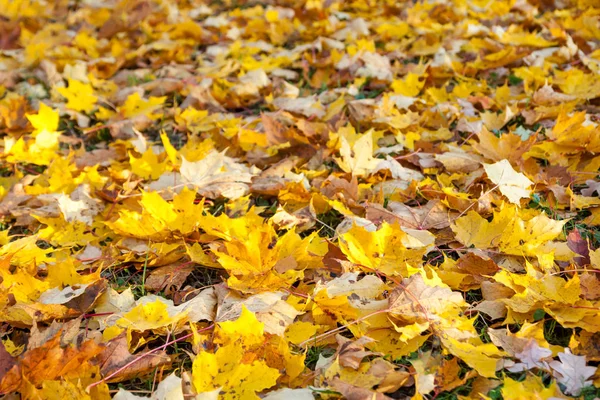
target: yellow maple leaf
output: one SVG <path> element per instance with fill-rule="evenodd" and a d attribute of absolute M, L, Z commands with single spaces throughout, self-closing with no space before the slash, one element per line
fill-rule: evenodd
<path fill-rule="evenodd" d="M 482 343 L 477 339 L 475 344 L 468 341 L 459 341 L 449 336 L 442 335 L 441 340 L 444 347 L 452 354 L 458 357 L 471 367 L 475 369 L 482 376 L 491 378 L 495 377 L 498 363 L 502 356 L 506 355 L 503 351 L 499 349 L 492 343 Z"/>
<path fill-rule="evenodd" d="M 186 235 L 194 231 L 205 219 L 203 215 L 203 203 L 195 204 L 197 192 L 184 188 L 179 194 L 175 195 L 172 202 L 168 202 L 156 192 L 143 192 L 140 200 L 141 210 L 120 209 L 118 219 L 104 223 L 110 228 L 121 234 L 141 238 L 153 238 L 158 239 L 163 238 L 173 232 Z"/>
<path fill-rule="evenodd" d="M 553 139 L 557 145 L 566 146 L 569 152 L 579 151 L 579 149 L 584 149 L 590 152 L 596 152 L 600 151 L 600 137 L 595 126 L 586 123 L 586 112 L 577 112 L 570 115 L 565 112 L 565 110 L 561 110 L 554 127 L 548 133 L 549 138 Z"/>
<path fill-rule="evenodd" d="M 245 346 L 250 346 L 261 343 L 263 341 L 264 329 L 264 324 L 257 319 L 255 315 L 244 306 L 242 306 L 242 310 L 238 319 L 234 321 L 227 321 L 218 323 L 219 328 L 217 334 L 216 342 L 225 345 L 232 344 L 241 339 L 243 340 Z"/>
<path fill-rule="evenodd" d="M 500 161 L 506 159 L 512 163 L 518 162 L 522 159 L 522 155 L 529 149 L 535 140 L 534 134 L 528 140 L 523 140 L 520 136 L 513 133 L 507 133 L 503 134 L 498 137 L 484 127 L 482 127 L 481 132 L 478 133 L 479 143 L 474 143 L 473 148 L 485 157 L 494 161 Z"/>
<path fill-rule="evenodd" d="M 76 45 L 87 53 L 91 57 L 96 58 L 100 55 L 97 50 L 98 45 L 98 41 L 95 37 L 84 31 L 80 31 L 75 38 L 74 41 Z"/>
<path fill-rule="evenodd" d="M 159 299 L 154 300 L 156 301 L 139 304 L 123 315 L 120 319 L 116 321 L 117 326 L 138 331 L 142 331 L 155 330 L 163 328 L 172 328 L 186 318 L 185 312 L 173 316 L 169 315 L 167 304 Z"/>
<path fill-rule="evenodd" d="M 16 163 L 21 162 L 31 163 L 39 165 L 47 165 L 60 156 L 59 149 L 59 139 L 60 135 L 57 131 L 59 123 L 59 113 L 51 108 L 40 102 L 40 108 L 37 114 L 28 115 L 27 117 L 34 128 L 31 136 L 34 140 L 28 140 L 22 137 L 17 140 L 10 138 L 5 138 L 5 153 L 8 161 Z"/>
<path fill-rule="evenodd" d="M 316 323 L 320 325 L 335 326 L 339 323 L 345 324 L 352 320 L 365 316 L 373 312 L 380 311 L 386 308 L 387 304 L 386 300 L 380 300 L 382 295 L 388 288 L 381 280 L 374 275 L 367 275 L 362 279 L 358 280 L 358 273 L 348 272 L 339 277 L 318 285 L 314 290 L 311 305 L 311 313 Z M 349 327 L 355 335 L 360 336 L 373 333 L 380 328 L 392 328 L 389 320 L 384 314 L 365 320 L 365 324 L 352 325 Z M 382 329 L 381 331 L 389 333 L 389 329 Z"/>
<path fill-rule="evenodd" d="M 94 94 L 94 90 L 90 84 L 86 84 L 74 79 L 68 79 L 68 87 L 64 88 L 60 87 L 56 88 L 59 93 L 67 99 L 66 107 L 74 110 L 88 113 L 93 110 L 98 99 Z"/>
<path fill-rule="evenodd" d="M 494 275 L 494 280 L 516 291 L 515 295 L 509 298 L 504 298 L 503 301 L 509 308 L 519 313 L 526 313 L 550 305 L 554 308 L 565 306 L 573 305 L 579 300 L 581 292 L 578 275 L 575 275 L 573 279 L 567 280 L 557 276 L 547 275 L 538 271 L 527 261 L 525 266 L 528 274 L 518 274 L 503 270 Z"/>
<path fill-rule="evenodd" d="M 558 398 L 562 397 L 556 382 L 552 382 L 547 388 L 543 383 L 542 378 L 532 374 L 527 374 L 524 381 L 520 381 L 514 380 L 508 377 L 504 378 L 502 390 L 502 395 L 505 400 L 546 400 L 552 398 Z"/>
<path fill-rule="evenodd" d="M 36 235 L 32 235 L 16 239 L 4 245 L 0 246 L 0 257 L 11 256 L 10 261 L 11 265 L 24 266 L 29 266 L 33 264 L 38 265 L 42 263 L 54 261 L 54 259 L 48 254 L 52 253 L 52 249 L 42 249 L 36 245 L 38 238 Z"/>
<path fill-rule="evenodd" d="M 130 152 L 129 159 L 132 172 L 142 178 L 147 179 L 149 178 L 155 180 L 161 176 L 166 169 L 166 161 L 160 161 L 159 156 L 155 154 L 151 148 L 143 153 L 141 157 L 134 157 Z"/>
<path fill-rule="evenodd" d="M 33 133 L 35 134 L 43 131 L 54 132 L 58 130 L 59 122 L 59 113 L 50 107 L 45 104 L 40 102 L 40 107 L 38 113 L 34 115 L 28 115 L 27 118 L 35 129 Z"/>
<path fill-rule="evenodd" d="M 5 257 L 0 260 L 0 278 L 2 278 L 0 285 L 0 289 L 4 292 L 12 295 L 17 302 L 28 303 L 37 300 L 41 294 L 50 288 L 49 284 L 32 276 L 36 272 L 29 268 L 18 268 L 11 272 L 10 257 Z"/>
<path fill-rule="evenodd" d="M 308 249 L 315 250 L 313 242 L 316 236 L 315 232 L 303 239 L 292 229 L 279 237 L 271 223 L 265 223 L 262 217 L 256 214 L 256 209 L 251 209 L 245 216 L 237 218 L 231 218 L 224 214 L 215 217 L 209 214 L 201 217 L 198 225 L 208 234 L 226 240 L 221 246 L 211 247 L 211 252 L 217 257 L 219 264 L 229 272 L 228 286 L 239 290 L 252 292 L 289 286 L 303 276 L 303 270 L 309 267 L 318 265 L 318 258 Z"/>
<path fill-rule="evenodd" d="M 179 165 L 181 161 L 181 157 L 180 157 L 178 152 L 172 144 L 169 139 L 167 133 L 163 130 L 160 134 L 161 141 L 167 155 L 167 159 L 174 165 Z"/>
<path fill-rule="evenodd" d="M 278 370 L 269 367 L 265 361 L 259 360 L 248 363 L 242 363 L 243 352 L 240 345 L 234 343 L 219 348 L 216 353 L 200 352 L 194 361 L 192 366 L 193 382 L 195 390 L 200 393 L 211 392 L 219 389 L 220 399 L 235 400 L 250 400 L 259 399 L 256 393 L 275 385 L 280 374 Z"/>
<path fill-rule="evenodd" d="M 318 330 L 318 327 L 314 323 L 301 321 L 297 321 L 287 327 L 285 334 L 285 339 L 289 342 L 297 345 L 302 342 L 311 338 L 314 337 Z"/>
<path fill-rule="evenodd" d="M 90 231 L 88 225 L 79 221 L 75 221 L 72 223 L 67 222 L 64 218 L 47 218 L 36 216 L 35 217 L 38 221 L 46 226 L 38 232 L 40 239 L 46 240 L 54 245 L 65 246 L 85 245 L 94 241 L 95 237 Z"/>
<path fill-rule="evenodd" d="M 414 73 L 408 73 L 403 80 L 394 80 L 391 86 L 394 92 L 405 96 L 412 97 L 417 96 L 425 85 L 426 76 L 422 76 Z"/>
<path fill-rule="evenodd" d="M 49 283 L 50 287 L 59 287 L 76 285 L 81 284 L 88 284 L 100 279 L 100 272 L 99 270 L 95 273 L 83 275 L 79 274 L 77 268 L 79 266 L 77 260 L 71 258 L 67 258 L 48 266 L 48 276 L 46 280 Z"/>
<path fill-rule="evenodd" d="M 202 219 L 201 226 L 206 233 L 228 241 L 235 239 L 242 239 L 248 237 L 250 233 L 258 226 L 263 225 L 264 220 L 257 212 L 255 208 L 251 208 L 244 216 L 237 218 L 231 218 L 225 214 L 221 214 L 216 217 L 209 214 Z"/>
<path fill-rule="evenodd" d="M 73 176 L 77 168 L 72 163 L 70 159 L 66 157 L 58 157 L 55 152 L 49 166 L 42 175 L 39 175 L 34 182 L 34 184 L 25 188 L 26 193 L 33 195 L 49 193 L 70 193 L 81 183 L 85 180 L 85 174 L 81 174 L 77 179 Z"/>
<path fill-rule="evenodd" d="M 339 236 L 339 247 L 349 260 L 361 267 L 365 267 L 366 272 L 381 272 L 387 275 L 407 275 L 406 264 L 416 266 L 422 263 L 422 258 L 427 251 L 425 247 L 415 248 L 407 248 L 410 244 L 409 236 L 396 225 L 391 225 L 384 222 L 379 229 L 374 231 L 355 225 L 347 232 Z"/>
<path fill-rule="evenodd" d="M 181 112 L 179 110 L 175 117 L 176 122 L 184 126 L 191 132 L 198 133 L 208 131 L 214 128 L 219 116 L 217 113 L 209 116 L 209 112 L 206 110 L 199 110 L 189 107 Z"/>
<path fill-rule="evenodd" d="M 341 158 L 334 158 L 342 170 L 346 172 L 350 172 L 355 175 L 365 175 L 372 171 L 377 166 L 381 160 L 377 159 L 373 157 L 373 130 L 369 130 L 358 138 L 352 145 L 344 133 L 338 137 L 341 143 L 340 152 Z"/>
<path fill-rule="evenodd" d="M 291 354 L 287 342 L 277 335 L 265 335 L 264 330 L 264 324 L 258 321 L 255 314 L 242 305 L 242 309 L 240 317 L 234 321 L 219 322 L 215 330 L 215 341 L 223 345 L 214 353 L 203 351 L 195 358 L 192 369 L 194 387 L 198 393 L 217 391 L 222 399 L 258 399 L 256 393 L 275 385 L 279 378 L 286 379 L 295 379 L 304 368 L 304 355 L 297 355 Z M 280 373 L 285 370 L 285 377 Z"/>
<path fill-rule="evenodd" d="M 133 94 L 129 95 L 119 110 L 125 118 L 133 118 L 137 116 L 144 115 L 151 119 L 156 119 L 160 117 L 160 114 L 154 114 L 154 111 L 158 110 L 164 103 L 167 97 L 151 97 L 147 100 L 142 98 L 138 92 L 134 92 Z"/>
<path fill-rule="evenodd" d="M 600 83 L 597 79 L 595 73 L 589 74 L 580 69 L 570 69 L 565 71 L 557 70 L 555 73 L 556 76 L 555 81 L 563 92 L 564 93 L 575 96 L 582 99 L 592 99 L 597 97 L 600 93 Z"/>
<path fill-rule="evenodd" d="M 312 257 L 307 250 L 315 234 L 303 239 L 295 231 L 289 231 L 277 238 L 273 229 L 269 224 L 262 224 L 252 230 L 246 238 L 234 239 L 223 244 L 224 251 L 216 249 L 210 249 L 217 257 L 219 264 L 229 272 L 228 285 L 233 288 L 246 292 L 263 291 L 268 288 L 272 290 L 276 288 L 288 287 L 303 276 L 303 271 L 310 263 Z"/>
<path fill-rule="evenodd" d="M 157 239 L 164 234 L 165 224 L 161 221 L 152 217 L 149 213 L 145 212 L 140 213 L 135 211 L 127 210 L 118 210 L 119 219 L 105 223 L 111 229 L 120 234 L 127 236 L 131 236 L 141 238 L 152 238 Z"/>
<path fill-rule="evenodd" d="M 519 45 L 523 46 L 542 47 L 548 47 L 552 46 L 556 44 L 555 42 L 551 42 L 545 39 L 538 33 L 531 33 L 522 29 L 516 25 L 512 25 L 501 37 L 501 42 L 515 46 Z"/>
<path fill-rule="evenodd" d="M 497 248 L 508 254 L 519 255 L 530 255 L 535 256 L 538 249 L 559 236 L 566 221 L 558 221 L 551 219 L 544 214 L 534 214 L 522 212 L 515 206 L 504 204 L 500 210 L 494 212 L 493 220 L 489 222 L 474 211 L 470 211 L 465 215 L 457 219 L 451 227 L 459 241 L 467 246 L 474 246 L 481 249 Z"/>

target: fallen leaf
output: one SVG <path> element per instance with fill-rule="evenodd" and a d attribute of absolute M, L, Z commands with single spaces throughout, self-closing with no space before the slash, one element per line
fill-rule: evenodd
<path fill-rule="evenodd" d="M 451 227 L 459 241 L 467 246 L 473 245 L 480 249 L 496 248 L 508 254 L 520 255 L 524 254 L 535 255 L 537 250 L 544 244 L 558 237 L 561 232 L 565 222 L 553 220 L 542 214 L 530 218 L 526 215 L 521 215 L 516 207 L 506 205 L 499 211 L 494 211 L 493 221 L 489 222 L 474 211 L 470 211 L 465 215 L 457 219 Z"/>
<path fill-rule="evenodd" d="M 109 382 L 120 382 L 129 380 L 138 377 L 142 377 L 155 371 L 157 367 L 166 366 L 173 362 L 163 349 L 163 351 L 155 352 L 142 357 L 142 354 L 130 354 L 126 332 L 123 333 L 109 341 L 99 356 L 99 361 L 100 371 L 104 377 L 110 377 Z"/>
<path fill-rule="evenodd" d="M 421 207 L 410 207 L 402 203 L 391 201 L 388 204 L 389 211 L 377 205 L 369 205 L 366 209 L 366 215 L 367 219 L 375 221 L 382 220 L 391 223 L 398 221 L 400 225 L 415 229 L 422 229 L 426 230 L 447 228 L 453 219 L 454 214 L 444 206 L 442 202 L 434 200 Z"/>
<path fill-rule="evenodd" d="M 534 183 L 521 173 L 515 171 L 508 160 L 502 160 L 494 164 L 487 164 L 483 166 L 490 180 L 497 185 L 502 194 L 506 196 L 512 204 L 520 204 L 520 199 L 529 197 L 531 193 L 529 187 Z"/>
<path fill-rule="evenodd" d="M 88 113 L 92 111 L 95 107 L 96 102 L 98 98 L 94 94 L 93 88 L 89 85 L 73 79 L 68 79 L 68 88 L 59 87 L 55 89 L 68 100 L 66 106 L 71 109 Z"/>
<path fill-rule="evenodd" d="M 585 356 L 577 356 L 572 354 L 568 348 L 558 354 L 560 361 L 551 361 L 550 366 L 558 382 L 565 386 L 565 393 L 570 395 L 577 396 L 581 393 L 582 389 L 592 384 L 592 380 L 588 380 L 595 374 L 597 367 L 587 366 L 587 365 Z"/>
<path fill-rule="evenodd" d="M 207 197 L 216 198 L 222 196 L 232 199 L 236 199 L 246 194 L 248 190 L 248 184 L 252 181 L 253 174 L 250 169 L 224 154 L 213 151 L 200 161 L 194 162 L 188 162 L 184 157 L 182 160 L 182 165 L 180 170 L 183 182 L 197 189 L 199 193 Z"/>
<path fill-rule="evenodd" d="M 287 328 L 300 313 L 291 305 L 284 300 L 286 294 L 281 292 L 270 292 L 253 295 L 246 298 L 239 296 L 233 292 L 227 290 L 222 286 L 216 286 L 216 292 L 219 303 L 216 316 L 216 321 L 221 322 L 237 319 L 241 314 L 243 307 L 256 314 L 257 320 L 264 324 L 265 333 L 266 332 L 282 336 Z"/>
<path fill-rule="evenodd" d="M 545 387 L 540 377 L 528 375 L 525 380 L 520 382 L 507 377 L 504 381 L 504 385 L 501 391 L 504 399 L 511 400 L 523 399 L 532 400 L 536 400 L 556 398 L 558 390 L 555 383 L 551 384 L 550 387 Z"/>
<path fill-rule="evenodd" d="M 98 365 L 98 357 L 104 349 L 93 340 L 82 341 L 75 346 L 69 344 L 64 347 L 60 345 L 60 331 L 39 347 L 26 351 L 18 358 L 13 366 L 4 376 L 0 384 L 0 392 L 7 393 L 23 390 L 31 390 L 43 388 L 44 383 L 63 380 L 69 382 L 75 382 L 79 379 L 89 379 L 88 373 L 92 378 L 99 372 L 94 372 L 94 365 Z M 96 390 L 106 390 L 101 387 Z"/>
<path fill-rule="evenodd" d="M 171 265 L 158 268 L 152 271 L 148 276 L 144 284 L 148 290 L 159 291 L 165 290 L 168 293 L 174 290 L 179 290 L 189 275 L 193 270 L 193 266 Z"/>
<path fill-rule="evenodd" d="M 355 370 L 359 368 L 363 358 L 374 355 L 378 355 L 378 353 L 364 350 L 364 344 L 374 340 L 366 336 L 365 336 L 353 342 L 337 334 L 336 339 L 339 345 L 336 353 L 341 366 L 355 369 Z"/>

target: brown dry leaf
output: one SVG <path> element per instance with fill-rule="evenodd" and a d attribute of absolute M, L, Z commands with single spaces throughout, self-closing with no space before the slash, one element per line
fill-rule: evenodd
<path fill-rule="evenodd" d="M 484 258 L 480 256 L 470 252 L 467 253 L 457 261 L 457 269 L 462 272 L 473 275 L 484 276 L 491 276 L 495 274 L 500 269 L 496 263 L 492 260 L 488 258 Z"/>
<path fill-rule="evenodd" d="M 288 133 L 289 129 L 285 127 L 272 116 L 262 112 L 261 117 L 261 121 L 263 125 L 269 144 L 273 145 L 277 145 L 285 143 L 289 141 L 291 137 Z"/>
<path fill-rule="evenodd" d="M 315 225 L 316 221 L 309 207 L 305 207 L 292 213 L 287 212 L 283 207 L 279 206 L 278 207 L 276 212 L 271 219 L 273 223 L 281 229 L 296 229 L 297 232 L 301 232 L 310 229 Z"/>
<path fill-rule="evenodd" d="M 31 334 L 27 343 L 27 348 L 31 350 L 42 346 L 51 339 L 57 335 L 60 335 L 60 342 L 61 346 L 66 346 L 70 344 L 75 344 L 80 334 L 80 328 L 82 320 L 83 319 L 79 318 L 64 323 L 60 323 L 56 321 L 53 321 L 50 326 L 40 330 L 38 324 L 34 324 L 31 329 Z"/>
<path fill-rule="evenodd" d="M 496 282 L 484 281 L 481 285 L 482 296 L 486 300 L 498 300 L 511 297 L 515 294 L 514 290 L 500 283 Z"/>
<path fill-rule="evenodd" d="M 497 301 L 483 300 L 471 309 L 475 311 L 481 312 L 487 315 L 493 320 L 501 319 L 505 317 L 507 313 L 507 308 L 505 304 L 501 301 Z"/>
<path fill-rule="evenodd" d="M 434 382 L 436 387 L 439 392 L 445 392 L 450 391 L 464 384 L 468 380 L 477 374 L 473 371 L 469 371 L 463 378 L 459 378 L 460 366 L 457 358 L 451 358 L 453 359 L 443 361 L 441 366 L 438 370 Z"/>
<path fill-rule="evenodd" d="M 590 252 L 589 245 L 588 241 L 581 236 L 578 229 L 573 229 L 567 236 L 567 245 L 572 251 L 578 255 L 574 260 L 577 265 L 582 266 L 589 265 L 591 261 L 590 260 Z"/>
<path fill-rule="evenodd" d="M 554 91 L 551 85 L 546 84 L 536 91 L 533 95 L 533 101 L 541 105 L 552 105 L 557 104 L 564 103 L 575 100 L 577 97 Z"/>
<path fill-rule="evenodd" d="M 479 400 L 483 399 L 482 395 L 483 396 L 487 396 L 489 392 L 497 387 L 501 384 L 501 381 L 492 379 L 490 379 L 479 376 L 480 377 L 476 377 L 472 384 L 471 396 L 481 396 L 479 397 L 474 397 Z"/>
<path fill-rule="evenodd" d="M 586 182 L 585 182 L 588 186 L 588 188 L 584 189 L 581 190 L 581 194 L 584 196 L 589 196 L 589 197 L 593 196 L 594 192 L 596 195 L 600 196 L 600 182 L 592 180 L 586 180 Z"/>
<path fill-rule="evenodd" d="M 330 383 L 331 387 L 343 395 L 345 399 L 352 400 L 390 400 L 393 398 L 381 393 L 375 392 L 375 391 L 360 387 L 351 385 L 350 383 L 345 382 L 338 378 L 334 378 Z"/>
<path fill-rule="evenodd" d="M 366 336 L 364 336 L 355 341 L 350 340 L 340 335 L 336 335 L 336 339 L 338 343 L 338 348 L 336 353 L 339 360 L 340 365 L 344 367 L 352 368 L 356 370 L 360 367 L 362 360 L 366 357 L 374 355 L 381 355 L 378 353 L 365 350 L 364 345 L 374 340 Z"/>
<path fill-rule="evenodd" d="M 94 305 L 100 296 L 103 294 L 107 287 L 107 282 L 103 280 L 99 280 L 90 284 L 70 286 L 60 290 L 56 288 L 51 289 L 43 293 L 39 298 L 39 302 L 45 305 L 62 305 L 70 309 L 83 313 L 93 308 Z"/>
<path fill-rule="evenodd" d="M 192 322 L 205 321 L 215 321 L 215 309 L 217 305 L 217 296 L 214 288 L 210 287 L 200 290 L 201 289 L 196 290 L 197 294 L 192 299 L 188 292 L 184 298 L 185 301 L 177 306 L 169 306 L 166 311 L 171 315 L 186 315 L 187 319 Z"/>
<path fill-rule="evenodd" d="M 21 204 L 32 198 L 23 191 L 23 185 L 17 184 L 13 186 L 10 192 L 3 197 L 0 203 L 0 215 L 6 215 L 11 212 Z"/>
<path fill-rule="evenodd" d="M 316 98 L 317 97 L 309 97 L 289 98 L 279 97 L 273 100 L 273 104 L 276 108 L 305 116 L 306 117 L 321 117 L 325 115 L 323 107 Z"/>
<path fill-rule="evenodd" d="M 434 229 L 442 229 L 448 227 L 457 214 L 448 210 L 440 200 L 432 200 L 420 207 L 410 207 L 404 204 L 392 201 L 388 203 L 388 207 L 389 211 L 377 204 L 369 204 L 366 208 L 366 218 L 372 221 L 385 221 L 389 223 L 398 222 L 403 226 L 413 229 L 421 229 L 425 230 Z"/>
<path fill-rule="evenodd" d="M 394 393 L 402 387 L 408 386 L 412 384 L 412 376 L 410 372 L 398 368 L 393 364 L 381 358 L 377 358 L 370 363 L 369 373 L 373 376 L 384 379 L 377 385 L 377 391 L 384 393 Z"/>
<path fill-rule="evenodd" d="M 572 341 L 569 346 L 573 349 L 573 353 L 579 355 L 585 354 L 589 361 L 600 361 L 600 346 L 598 346 L 599 341 L 600 337 L 600 332 L 593 333 L 582 330 L 579 334 L 575 333 L 572 338 Z"/>
<path fill-rule="evenodd" d="M 16 363 L 15 359 L 5 348 L 3 342 L 0 346 L 0 381 L 1 383 L 7 372 L 11 370 Z"/>
<path fill-rule="evenodd" d="M 109 341 L 106 346 L 99 355 L 98 362 L 102 375 L 106 377 L 111 376 L 108 382 L 120 382 L 143 376 L 155 371 L 157 367 L 168 366 L 172 361 L 171 357 L 163 350 L 141 357 L 144 352 L 143 350 L 138 354 L 130 354 L 127 335 L 124 331 L 123 333 Z"/>
<path fill-rule="evenodd" d="M 168 293 L 179 290 L 187 278 L 194 268 L 190 265 L 174 265 L 164 266 L 153 270 L 148 276 L 145 282 L 146 289 L 159 292 L 164 290 Z"/>
<path fill-rule="evenodd" d="M 600 299 L 600 281 L 595 273 L 590 274 L 589 272 L 584 274 L 580 275 L 580 279 L 582 295 L 585 298 L 589 300 L 596 300 Z"/>

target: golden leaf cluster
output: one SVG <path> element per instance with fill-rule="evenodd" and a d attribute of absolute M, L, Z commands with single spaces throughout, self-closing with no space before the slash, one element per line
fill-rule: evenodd
<path fill-rule="evenodd" d="M 600 4 L 594 0 L 276 0 L 272 1 L 144 0 L 0 0 L 0 394 L 30 399 L 256 399 L 530 399 L 595 398 L 600 396 L 600 185 Z"/>

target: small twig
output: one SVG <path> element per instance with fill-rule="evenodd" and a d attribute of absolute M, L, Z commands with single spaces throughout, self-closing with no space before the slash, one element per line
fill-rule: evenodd
<path fill-rule="evenodd" d="M 550 276 L 568 273 L 573 272 L 583 272 L 600 273 L 600 270 L 594 269 L 573 269 L 569 270 L 560 271 L 552 273 L 549 274 Z"/>
<path fill-rule="evenodd" d="M 151 394 L 154 392 L 147 390 L 128 390 L 129 393 L 136 393 L 147 394 Z M 109 393 L 117 393 L 122 389 L 115 389 L 113 390 L 109 390 Z"/>
<path fill-rule="evenodd" d="M 89 318 L 101 316 L 113 315 L 115 313 L 113 312 L 105 312 L 101 313 L 96 313 L 84 314 L 83 313 L 82 318 Z"/>
<path fill-rule="evenodd" d="M 373 316 L 380 314 L 389 312 L 390 311 L 387 307 L 386 309 L 376 311 L 368 314 L 344 325 L 316 336 L 314 336 L 298 344 L 299 347 L 303 347 L 306 344 L 313 341 L 317 341 L 324 338 L 330 336 L 335 333 L 343 330 L 350 326 L 358 323 Z"/>
<path fill-rule="evenodd" d="M 150 251 L 149 249 L 146 253 L 145 262 L 144 261 L 142 280 L 142 288 L 141 286 L 142 295 L 145 295 L 146 291 L 145 290 L 145 285 L 147 269 L 149 253 Z M 150 247 L 150 240 L 148 243 L 148 247 Z"/>

